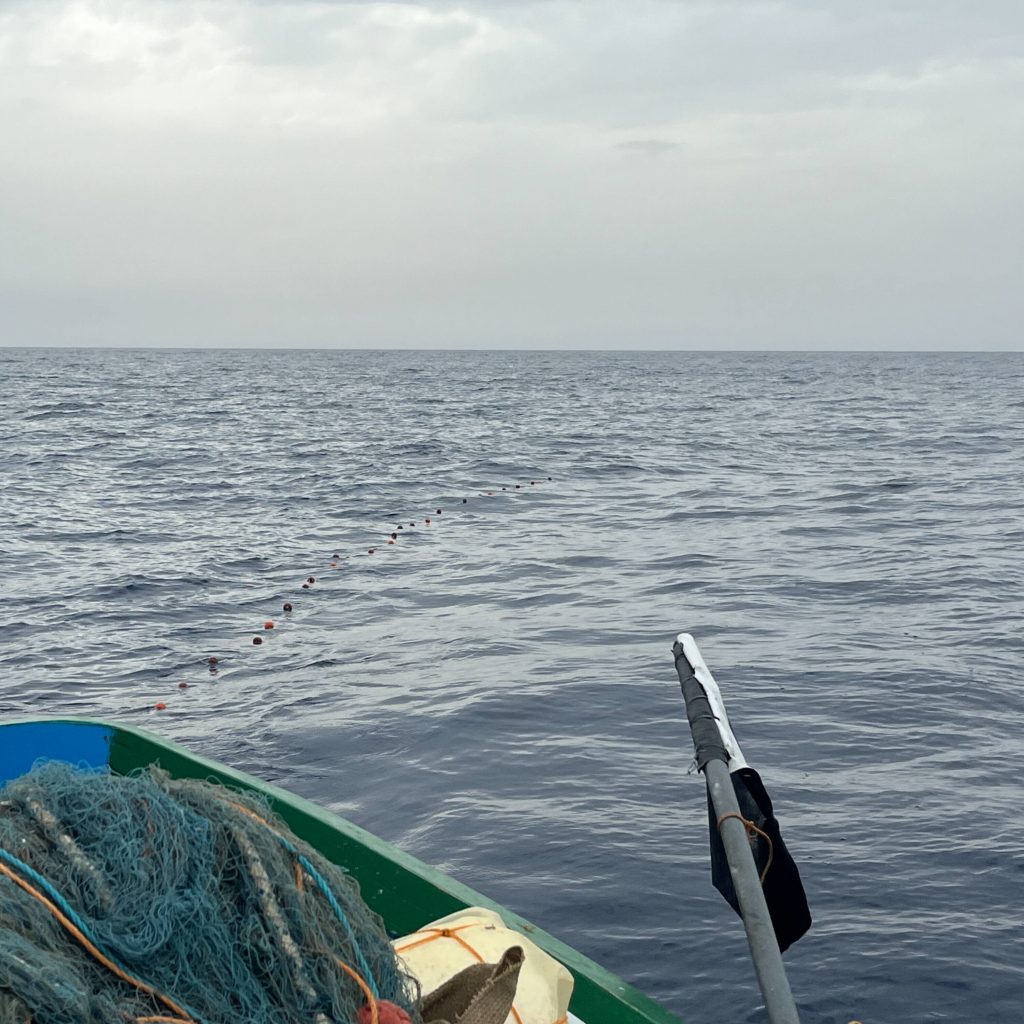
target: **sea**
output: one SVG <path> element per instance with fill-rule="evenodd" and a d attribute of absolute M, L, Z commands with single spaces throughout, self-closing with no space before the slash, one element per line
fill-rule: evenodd
<path fill-rule="evenodd" d="M 690 1024 L 766 1021 L 740 921 L 710 884 L 707 807 L 671 654 L 675 635 L 692 632 L 717 679 L 748 761 L 761 772 L 806 890 L 815 923 L 784 958 L 804 1024 L 1021 1023 L 1024 991 L 1024 354 L 0 349 L 0 715 L 96 716 L 142 727 L 319 803 L 519 912 L 643 990 Z"/>

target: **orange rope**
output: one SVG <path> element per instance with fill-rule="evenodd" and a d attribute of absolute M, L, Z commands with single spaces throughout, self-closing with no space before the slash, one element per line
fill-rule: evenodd
<path fill-rule="evenodd" d="M 453 938 L 464 948 L 481 963 L 486 962 L 484 957 L 478 952 L 465 940 L 457 934 L 451 933 L 450 937 Z"/>
<path fill-rule="evenodd" d="M 760 875 L 759 881 L 762 887 L 769 870 L 772 865 L 774 853 L 772 839 L 754 823 L 734 811 L 723 815 L 718 819 L 717 826 L 720 830 L 723 821 L 729 818 L 737 818 L 745 827 L 749 838 L 756 834 L 764 838 L 768 845 L 768 857 L 766 865 Z"/>
<path fill-rule="evenodd" d="M 125 982 L 157 999 L 179 1016 L 175 1018 L 168 1018 L 179 1024 L 196 1024 L 187 1012 L 168 997 L 146 983 L 129 975 L 100 951 L 80 930 L 51 900 L 5 865 L 0 862 L 0 873 L 8 877 L 27 893 L 44 905 L 65 929 L 74 938 L 101 964 Z"/>
<path fill-rule="evenodd" d="M 336 964 L 352 977 L 357 983 L 361 989 L 370 1007 L 371 1017 L 371 1024 L 379 1024 L 378 1005 L 372 991 L 367 983 L 358 972 L 340 959 L 335 957 Z"/>
<path fill-rule="evenodd" d="M 438 938 L 445 937 L 455 937 L 456 932 L 475 926 L 471 923 L 452 928 L 433 928 L 421 930 L 425 937 L 400 947 L 395 948 L 397 953 L 401 953 L 419 946 L 433 941 Z"/>
<path fill-rule="evenodd" d="M 255 812 L 241 804 L 231 800 L 226 799 L 223 801 L 233 808 L 239 811 L 260 823 L 276 835 L 280 834 L 269 822 Z"/>

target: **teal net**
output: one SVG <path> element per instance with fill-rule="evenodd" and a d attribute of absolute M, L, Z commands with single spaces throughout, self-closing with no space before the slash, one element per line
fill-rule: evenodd
<path fill-rule="evenodd" d="M 377 999 L 392 1001 L 418 1022 L 416 982 L 399 966 L 381 920 L 363 903 L 355 880 L 297 839 L 259 797 L 200 781 L 176 781 L 157 769 L 127 777 L 77 769 L 56 762 L 43 764 L 0 790 L 0 1024 L 143 1024 L 172 1020 L 211 1024 L 354 1024 L 366 998 L 354 971 Z"/>

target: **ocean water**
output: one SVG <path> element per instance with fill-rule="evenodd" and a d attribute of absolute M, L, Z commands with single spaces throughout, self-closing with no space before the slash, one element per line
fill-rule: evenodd
<path fill-rule="evenodd" d="M 687 772 L 693 752 L 669 648 L 677 631 L 693 631 L 721 686 L 747 757 L 761 772 L 805 881 L 815 925 L 785 957 L 805 1024 L 949 1021 L 1019 1024 L 1024 997 L 1024 818 L 1020 815 L 1024 737 L 1024 355 L 98 351 L 0 349 L 0 581 L 0 714 L 99 715 L 142 726 L 322 803 L 522 913 L 635 984 L 692 1024 L 764 1021 L 740 922 L 710 885 L 703 780 Z"/>

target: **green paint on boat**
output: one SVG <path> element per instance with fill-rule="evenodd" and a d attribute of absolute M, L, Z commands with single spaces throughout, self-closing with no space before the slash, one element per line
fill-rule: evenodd
<path fill-rule="evenodd" d="M 174 777 L 213 780 L 230 787 L 255 791 L 266 797 L 292 830 L 328 859 L 344 867 L 358 880 L 364 900 L 382 917 L 391 933 L 408 934 L 427 922 L 470 906 L 483 906 L 497 911 L 509 926 L 524 933 L 573 972 L 575 984 L 570 1010 L 586 1024 L 681 1024 L 681 1020 L 630 985 L 559 940 L 495 902 L 344 819 L 282 789 L 192 753 L 174 743 L 146 731 L 96 720 L 45 718 L 0 723 L 0 748 L 16 736 L 38 752 L 35 756 L 79 762 L 83 756 L 74 742 L 67 744 L 68 726 L 78 726 L 89 739 L 80 750 L 94 750 L 97 743 L 110 748 L 106 762 L 114 772 L 124 774 L 156 764 Z M 48 725 L 61 741 L 56 750 L 44 742 Z M 90 763 L 97 763 L 90 752 Z"/>

